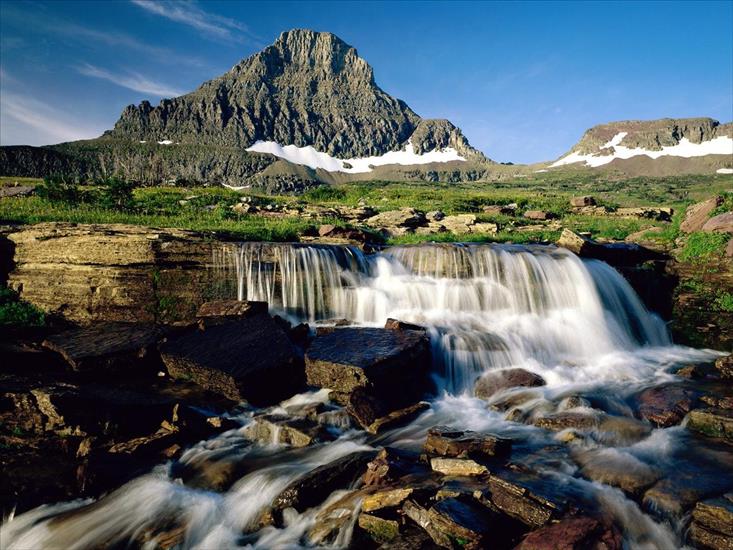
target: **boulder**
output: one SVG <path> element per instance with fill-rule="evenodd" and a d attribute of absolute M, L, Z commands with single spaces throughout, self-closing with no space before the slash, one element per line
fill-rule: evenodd
<path fill-rule="evenodd" d="M 702 230 L 710 215 L 723 201 L 723 197 L 717 196 L 689 206 L 686 211 L 685 218 L 680 225 L 680 230 L 685 233 L 689 233 Z"/>
<path fill-rule="evenodd" d="M 646 389 L 637 397 L 639 416 L 658 427 L 668 427 L 679 424 L 694 405 L 696 400 L 694 393 L 678 385 L 664 385 Z"/>
<path fill-rule="evenodd" d="M 35 191 L 35 186 L 19 185 L 5 185 L 0 187 L 0 198 L 17 197 L 24 197 L 32 195 Z"/>
<path fill-rule="evenodd" d="M 302 367 L 293 345 L 287 335 L 269 315 L 262 314 L 225 322 L 180 334 L 171 338 L 160 346 L 161 356 L 170 375 L 175 378 L 190 380 L 206 389 L 220 394 L 234 401 L 248 401 L 258 406 L 273 404 L 297 392 L 303 382 Z"/>
<path fill-rule="evenodd" d="M 196 315 L 200 323 L 203 322 L 204 325 L 210 325 L 227 320 L 240 319 L 256 315 L 267 314 L 269 305 L 265 302 L 237 300 L 217 300 L 203 303 L 199 308 Z"/>
<path fill-rule="evenodd" d="M 541 376 L 521 368 L 510 368 L 500 370 L 490 371 L 479 378 L 474 387 L 474 393 L 476 397 L 483 399 L 488 399 L 499 392 L 506 389 L 516 387 L 534 387 L 546 385 L 545 381 Z"/>
<path fill-rule="evenodd" d="M 543 416 L 537 419 L 533 422 L 535 426 L 552 431 L 561 431 L 567 429 L 571 429 L 583 431 L 586 430 L 592 430 L 598 428 L 600 424 L 600 420 L 597 415 L 588 413 L 564 411 Z"/>
<path fill-rule="evenodd" d="M 425 327 L 405 322 L 391 318 L 388 318 L 385 324 L 384 328 L 391 330 L 398 330 L 402 331 L 406 330 L 421 331 L 425 332 L 426 331 Z"/>
<path fill-rule="evenodd" d="M 96 374 L 103 377 L 114 371 L 130 374 L 143 369 L 155 372 L 159 365 L 159 358 L 155 347 L 167 331 L 162 326 L 145 323 L 102 323 L 92 327 L 68 330 L 48 337 L 43 342 L 43 347 L 59 353 L 74 371 Z"/>
<path fill-rule="evenodd" d="M 580 196 L 578 197 L 572 197 L 570 200 L 570 205 L 576 208 L 580 207 L 595 206 L 597 201 L 591 196 Z"/>
<path fill-rule="evenodd" d="M 619 531 L 614 528 L 606 526 L 594 518 L 583 516 L 565 518 L 557 523 L 530 532 L 514 550 L 583 550 L 587 549 L 604 550 L 620 550 L 624 547 L 622 537 Z"/>
<path fill-rule="evenodd" d="M 365 467 L 374 457 L 376 453 L 372 451 L 360 451 L 342 457 L 322 466 L 317 467 L 291 483 L 276 497 L 273 503 L 273 510 L 280 511 L 292 507 L 301 512 L 323 502 L 334 490 L 345 489 L 353 485 L 363 475 Z"/>
<path fill-rule="evenodd" d="M 614 266 L 636 266 L 650 260 L 660 260 L 664 258 L 662 254 L 646 248 L 636 243 L 630 242 L 600 243 L 588 237 L 579 234 L 565 227 L 556 243 L 557 246 L 568 249 L 581 257 L 602 260 Z"/>
<path fill-rule="evenodd" d="M 726 213 L 720 214 L 709 219 L 702 227 L 702 231 L 707 232 L 729 233 L 733 233 L 733 212 L 728 212 Z"/>
<path fill-rule="evenodd" d="M 722 497 L 698 502 L 692 512 L 692 520 L 689 532 L 689 538 L 697 547 L 715 549 L 733 549 L 733 493 L 728 493 Z"/>
<path fill-rule="evenodd" d="M 462 234 L 471 232 L 473 227 L 476 223 L 476 216 L 472 214 L 458 214 L 456 215 L 446 216 L 439 222 L 444 226 L 446 230 L 455 234 Z"/>
<path fill-rule="evenodd" d="M 672 208 L 630 207 L 623 207 L 615 210 L 611 215 L 622 217 L 630 217 L 650 219 L 658 221 L 670 221 L 674 212 Z"/>
<path fill-rule="evenodd" d="M 496 515 L 489 510 L 472 503 L 453 498 L 442 499 L 428 510 L 416 502 L 408 500 L 403 507 L 403 513 L 426 531 L 438 546 L 451 549 L 456 547 L 477 549 L 485 546 L 492 527 L 497 521 Z M 492 536 L 492 543 L 498 542 Z"/>
<path fill-rule="evenodd" d="M 663 518 L 678 520 L 700 501 L 731 491 L 733 487 L 733 477 L 729 470 L 713 470 L 697 471 L 692 464 L 685 468 L 675 468 L 674 475 L 661 478 L 658 482 L 645 492 L 642 501 L 644 508 Z"/>
<path fill-rule="evenodd" d="M 484 434 L 467 431 L 458 431 L 443 427 L 434 427 L 429 430 L 424 447 L 425 452 L 430 455 L 454 458 L 466 458 L 472 456 L 484 457 L 505 456 L 511 452 L 512 441 L 492 434 Z"/>
<path fill-rule="evenodd" d="M 553 219 L 557 217 L 554 213 L 546 211 L 536 210 L 529 210 L 524 212 L 523 217 L 527 219 L 533 220 L 537 220 L 541 221 Z"/>
<path fill-rule="evenodd" d="M 516 209 L 516 205 L 484 205 L 482 210 L 485 214 L 492 215 L 505 215 L 509 216 L 514 215 Z"/>
<path fill-rule="evenodd" d="M 388 211 L 380 213 L 365 220 L 366 224 L 372 227 L 379 228 L 414 228 L 426 224 L 426 218 L 424 213 L 409 207 L 405 207 L 398 210 Z"/>
<path fill-rule="evenodd" d="M 687 417 L 687 427 L 690 429 L 711 437 L 721 438 L 733 443 L 733 410 L 727 409 L 714 409 L 699 409 L 691 411 Z"/>

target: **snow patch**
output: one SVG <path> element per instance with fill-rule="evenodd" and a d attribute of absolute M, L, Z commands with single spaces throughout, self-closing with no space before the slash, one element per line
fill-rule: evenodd
<path fill-rule="evenodd" d="M 373 167 L 393 164 L 404 165 L 414 165 L 467 160 L 452 148 L 446 148 L 442 150 L 435 150 L 418 155 L 414 152 L 414 148 L 409 140 L 404 151 L 392 151 L 379 156 L 361 158 L 339 159 L 318 151 L 311 146 L 299 147 L 292 145 L 283 146 L 274 141 L 258 141 L 246 150 L 252 152 L 268 153 L 293 163 L 307 166 L 313 169 L 320 168 L 330 172 L 363 173 L 372 171 Z"/>
<path fill-rule="evenodd" d="M 733 174 L 733 168 L 721 168 L 717 170 L 716 173 L 721 174 Z"/>
<path fill-rule="evenodd" d="M 159 141 L 156 143 L 163 145 L 170 145 L 174 143 L 173 141 L 167 139 L 165 140 Z"/>
<path fill-rule="evenodd" d="M 146 140 L 141 140 L 138 142 L 142 144 L 146 143 Z"/>
<path fill-rule="evenodd" d="M 236 191 L 239 191 L 250 188 L 251 186 L 252 185 L 236 186 L 231 185 L 224 183 L 220 184 L 226 188 Z"/>
<path fill-rule="evenodd" d="M 726 136 L 722 136 L 698 144 L 690 142 L 687 138 L 682 138 L 677 145 L 664 147 L 659 151 L 652 151 L 641 148 L 629 148 L 619 144 L 628 133 L 622 132 L 617 134 L 607 143 L 599 148 L 600 150 L 613 148 L 613 152 L 609 154 L 584 154 L 573 152 L 549 166 L 554 167 L 582 162 L 591 167 L 598 167 L 609 163 L 615 159 L 627 159 L 637 156 L 646 155 L 654 160 L 663 156 L 674 156 L 686 158 L 697 157 L 709 155 L 733 155 L 733 138 Z"/>
<path fill-rule="evenodd" d="M 536 170 L 535 173 L 544 173 L 550 171 L 546 169 L 538 169 L 540 170 Z"/>

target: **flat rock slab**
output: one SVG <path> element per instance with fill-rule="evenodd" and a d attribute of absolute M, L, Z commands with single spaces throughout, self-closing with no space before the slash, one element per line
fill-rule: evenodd
<path fill-rule="evenodd" d="M 306 354 L 306 376 L 309 385 L 332 389 L 347 394 L 360 387 L 382 385 L 386 391 L 390 385 L 409 380 L 415 383 L 414 376 L 419 373 L 423 374 L 429 363 L 428 340 L 424 332 L 407 330 L 400 331 L 376 328 L 342 328 L 318 336 L 311 345 Z"/>
<path fill-rule="evenodd" d="M 722 438 L 733 442 L 733 410 L 725 409 L 698 409 L 690 412 L 688 416 L 688 428 L 711 437 Z"/>
<path fill-rule="evenodd" d="M 207 324 L 210 323 L 216 319 L 225 320 L 235 319 L 254 316 L 254 315 L 265 314 L 268 312 L 268 302 L 231 300 L 217 300 L 215 301 L 206 302 L 200 306 L 197 312 L 197 316 L 200 320 L 204 319 Z"/>
<path fill-rule="evenodd" d="M 521 368 L 511 368 L 493 371 L 490 371 L 479 378 L 475 384 L 474 391 L 476 397 L 483 399 L 488 399 L 501 391 L 515 387 L 536 387 L 546 385 L 545 381 L 541 376 Z"/>
<path fill-rule="evenodd" d="M 465 458 L 473 456 L 485 457 L 504 456 L 510 454 L 512 441 L 492 434 L 485 434 L 468 431 L 458 431 L 439 426 L 429 429 L 424 448 L 425 452 L 430 455 L 457 458 Z"/>
<path fill-rule="evenodd" d="M 36 187 L 32 186 L 15 185 L 17 186 L 4 186 L 0 187 L 0 198 L 13 197 L 19 197 L 28 196 L 34 193 Z"/>
<path fill-rule="evenodd" d="M 276 415 L 264 415 L 253 419 L 251 424 L 247 425 L 244 430 L 244 435 L 249 439 L 262 443 L 284 444 L 296 447 L 305 447 L 317 442 L 334 440 L 325 427 L 307 418 L 298 418 Z"/>
<path fill-rule="evenodd" d="M 178 335 L 160 346 L 161 356 L 170 375 L 175 378 L 190 380 L 203 387 L 235 401 L 248 401 L 258 406 L 273 404 L 295 393 L 302 382 L 302 375 L 294 346 L 285 333 L 269 315 L 256 315 L 251 317 L 231 321 Z"/>
<path fill-rule="evenodd" d="M 75 371 L 105 370 L 134 367 L 135 363 L 140 363 L 164 335 L 167 330 L 162 326 L 145 323 L 104 323 L 87 328 L 70 330 L 50 336 L 42 343 L 43 347 L 59 353 Z"/>

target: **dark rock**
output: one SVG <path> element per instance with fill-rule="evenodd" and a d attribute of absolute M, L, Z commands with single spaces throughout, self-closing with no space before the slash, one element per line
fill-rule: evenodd
<path fill-rule="evenodd" d="M 637 266 L 649 261 L 663 260 L 665 256 L 659 253 L 632 242 L 599 243 L 592 239 L 579 234 L 569 229 L 564 228 L 557 242 L 557 246 L 568 249 L 581 257 L 602 260 L 616 267 Z"/>
<path fill-rule="evenodd" d="M 219 324 L 172 337 L 160 347 L 162 358 L 170 374 L 175 378 L 189 379 L 207 389 L 221 394 L 235 401 L 247 400 L 256 405 L 266 405 L 274 403 L 296 393 L 302 383 L 302 372 L 295 348 L 287 336 L 269 315 L 257 315 Z"/>
<path fill-rule="evenodd" d="M 688 412 L 693 408 L 696 399 L 694 393 L 677 385 L 663 385 L 645 390 L 638 396 L 637 400 L 639 404 L 639 415 L 644 419 L 659 427 L 667 427 L 679 424 Z"/>
<path fill-rule="evenodd" d="M 101 375 L 114 371 L 121 371 L 125 374 L 143 369 L 156 369 L 159 365 L 159 358 L 154 347 L 167 331 L 159 325 L 130 323 L 103 323 L 87 328 L 69 330 L 50 336 L 43 342 L 43 346 L 60 354 L 75 371 L 97 372 Z"/>
<path fill-rule="evenodd" d="M 430 403 L 421 401 L 412 405 L 389 412 L 383 416 L 379 417 L 374 420 L 367 426 L 365 426 L 365 430 L 372 434 L 377 434 L 382 432 L 408 423 L 430 408 Z M 349 407 L 349 412 L 353 415 Z"/>
<path fill-rule="evenodd" d="M 733 442 L 733 410 L 727 409 L 698 409 L 690 412 L 687 417 L 687 427 L 690 429 L 711 437 L 720 438 Z"/>
<path fill-rule="evenodd" d="M 269 305 L 265 302 L 229 300 L 218 300 L 203 303 L 199 308 L 197 315 L 199 322 L 203 328 L 232 320 L 245 318 L 258 315 L 267 314 Z"/>
<path fill-rule="evenodd" d="M 676 468 L 674 475 L 663 478 L 645 492 L 642 503 L 644 507 L 656 515 L 666 519 L 678 520 L 700 501 L 722 494 L 733 489 L 733 477 L 729 471 L 698 471 L 691 466 L 685 469 Z"/>
<path fill-rule="evenodd" d="M 374 457 L 376 453 L 372 451 L 360 451 L 342 457 L 322 466 L 317 467 L 293 482 L 280 493 L 273 503 L 273 510 L 281 510 L 292 507 L 301 512 L 322 502 L 335 490 L 348 488 L 361 478 L 367 465 Z"/>
<path fill-rule="evenodd" d="M 422 525 L 438 545 L 447 548 L 453 548 L 457 545 L 462 548 L 471 549 L 482 548 L 489 540 L 488 536 L 493 533 L 493 528 L 497 521 L 497 516 L 487 509 L 478 505 L 452 498 L 439 501 L 427 511 L 427 525 Z"/>
<path fill-rule="evenodd" d="M 426 454 L 457 458 L 464 458 L 474 456 L 483 457 L 506 456 L 511 452 L 512 441 L 492 434 L 485 434 L 467 431 L 458 431 L 443 427 L 433 427 L 428 432 L 424 448 Z"/>
<path fill-rule="evenodd" d="M 502 370 L 490 371 L 477 380 L 474 389 L 475 396 L 482 399 L 489 399 L 495 394 L 506 389 L 516 387 L 534 387 L 546 385 L 544 379 L 538 375 L 521 368 L 511 368 Z"/>
<path fill-rule="evenodd" d="M 516 548 L 516 550 L 620 550 L 624 547 L 621 534 L 614 527 L 607 527 L 597 520 L 589 517 L 579 516 L 564 519 L 555 524 L 543 527 L 529 533 Z"/>
<path fill-rule="evenodd" d="M 733 409 L 733 395 L 704 395 L 699 399 L 707 405 L 712 408 L 723 409 Z"/>

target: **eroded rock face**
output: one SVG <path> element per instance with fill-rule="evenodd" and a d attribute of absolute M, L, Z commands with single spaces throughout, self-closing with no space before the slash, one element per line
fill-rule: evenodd
<path fill-rule="evenodd" d="M 44 223 L 26 227 L 7 236 L 15 245 L 15 268 L 9 277 L 9 286 L 18 291 L 21 297 L 47 312 L 60 315 L 69 320 L 83 324 L 104 321 L 144 322 L 191 320 L 197 308 L 204 300 L 203 291 L 218 289 L 212 268 L 212 249 L 222 246 L 194 232 L 174 229 L 159 229 L 118 224 L 90 225 L 63 223 Z"/>

